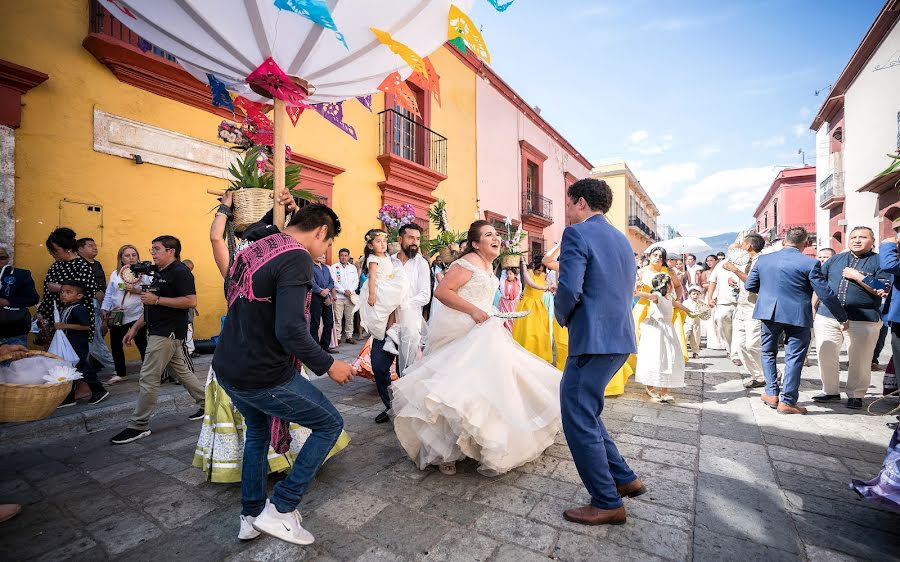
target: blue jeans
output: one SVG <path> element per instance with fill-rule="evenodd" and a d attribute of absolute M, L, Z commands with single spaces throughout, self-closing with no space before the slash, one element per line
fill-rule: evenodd
<path fill-rule="evenodd" d="M 243 458 L 241 491 L 242 497 L 242 515 L 257 517 L 264 508 L 267 497 L 268 455 L 270 440 L 271 417 L 275 417 L 301 425 L 311 430 L 311 434 L 302 447 L 291 471 L 284 480 L 275 485 L 271 502 L 280 512 L 285 513 L 295 510 L 320 466 L 338 439 L 343 428 L 343 419 L 324 394 L 298 373 L 289 381 L 281 385 L 264 389 L 245 390 L 237 389 L 221 380 L 217 382 L 224 389 L 244 418 L 246 429 Z"/>
<path fill-rule="evenodd" d="M 623 502 L 616 489 L 616 485 L 624 485 L 634 481 L 637 477 L 622 457 L 600 418 L 604 405 L 604 391 L 611 379 L 627 360 L 628 354 L 588 354 L 568 357 L 561 382 L 560 391 L 563 429 L 579 475 L 592 498 L 591 504 L 601 509 L 612 509 L 622 506 Z"/>
<path fill-rule="evenodd" d="M 762 337 L 761 344 L 763 373 L 766 381 L 765 393 L 769 396 L 778 397 L 780 401 L 788 405 L 795 406 L 799 397 L 799 391 L 801 372 L 811 340 L 811 332 L 810 328 L 781 323 L 768 320 L 762 320 Z M 776 364 L 778 352 L 778 342 L 783 333 L 785 338 L 785 360 L 783 382 L 783 388 L 779 389 L 778 376 Z"/>

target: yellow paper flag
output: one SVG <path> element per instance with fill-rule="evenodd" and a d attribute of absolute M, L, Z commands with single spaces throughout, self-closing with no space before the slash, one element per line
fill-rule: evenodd
<path fill-rule="evenodd" d="M 390 33 L 371 27 L 369 29 L 372 31 L 381 43 L 389 47 L 391 51 L 398 55 L 411 67 L 413 71 L 421 73 L 427 78 L 428 74 L 427 68 L 421 57 L 406 45 L 393 39 Z"/>
<path fill-rule="evenodd" d="M 490 62 L 490 56 L 482 36 L 473 21 L 459 8 L 455 5 L 451 5 L 448 20 L 448 40 L 452 40 L 458 38 L 462 38 L 465 42 L 468 48 L 474 51 L 477 56 L 489 64 Z"/>

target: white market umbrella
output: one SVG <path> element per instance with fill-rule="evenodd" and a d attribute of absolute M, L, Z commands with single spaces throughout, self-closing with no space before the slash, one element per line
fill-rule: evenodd
<path fill-rule="evenodd" d="M 427 56 L 442 46 L 448 38 L 448 19 L 453 3 L 467 13 L 474 0 L 342 0 L 294 2 L 287 0 L 100 0 L 101 4 L 127 27 L 151 43 L 171 53 L 182 67 L 201 82 L 209 84 L 212 75 L 228 89 L 254 101 L 264 100 L 245 84 L 246 77 L 270 57 L 287 76 L 301 79 L 310 103 L 335 102 L 375 93 L 386 77 L 396 71 L 404 79 L 413 72 L 409 64 L 390 47 L 382 43 L 370 28 L 383 31 L 421 57 Z M 274 140 L 273 149 L 275 183 L 274 198 L 276 203 L 284 189 L 285 102 L 276 97 L 273 101 Z M 275 203 L 275 221 L 280 227 L 284 220 L 284 207 Z"/>
<path fill-rule="evenodd" d="M 696 237 L 677 237 L 671 239 L 659 242 L 649 247 L 644 253 L 648 253 L 653 249 L 659 247 L 665 249 L 668 254 L 701 254 L 711 252 L 711 247 L 701 239 Z"/>

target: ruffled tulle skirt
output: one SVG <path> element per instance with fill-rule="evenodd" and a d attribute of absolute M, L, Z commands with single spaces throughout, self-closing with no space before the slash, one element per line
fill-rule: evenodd
<path fill-rule="evenodd" d="M 479 471 L 488 475 L 501 474 L 537 458 L 551 444 L 560 429 L 559 372 L 545 361 L 524 349 L 513 340 L 500 319 L 494 317 L 477 327 L 469 318 L 469 326 L 459 326 L 466 322 L 458 317 L 451 321 L 461 329 L 450 328 L 447 332 L 457 332 L 458 336 L 435 351 L 430 350 L 398 380 L 392 383 L 394 426 L 398 439 L 412 460 L 423 470 L 427 465 L 458 461 L 468 456 L 480 462 Z"/>

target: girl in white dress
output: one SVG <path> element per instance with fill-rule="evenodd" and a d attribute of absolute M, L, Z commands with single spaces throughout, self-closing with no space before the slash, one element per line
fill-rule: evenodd
<path fill-rule="evenodd" d="M 653 277 L 651 287 L 652 293 L 636 291 L 635 296 L 649 300 L 650 304 L 648 312 L 641 325 L 641 335 L 637 350 L 636 381 L 645 385 L 647 394 L 656 402 L 671 403 L 675 398 L 668 393 L 668 389 L 685 386 L 684 378 L 685 362 L 678 337 L 672 322 L 673 307 L 683 310 L 694 319 L 697 315 L 673 298 L 673 288 L 670 277 L 663 272 Z"/>
<path fill-rule="evenodd" d="M 455 474 L 455 462 L 467 457 L 480 461 L 479 471 L 487 475 L 501 474 L 537 458 L 552 443 L 560 428 L 559 374 L 556 369 L 517 344 L 506 329 L 502 318 L 493 317 L 493 301 L 499 282 L 490 265 L 500 253 L 500 240 L 494 228 L 487 221 L 477 221 L 469 228 L 467 252 L 452 264 L 435 292 L 435 297 L 442 303 L 441 312 L 429 323 L 429 336 L 424 357 L 412 365 L 400 379 L 392 383 L 394 427 L 400 443 L 420 469 L 437 464 L 445 474 Z"/>
<path fill-rule="evenodd" d="M 385 341 L 386 351 L 396 354 L 399 343 L 399 327 L 395 325 L 396 317 L 395 313 L 407 300 L 409 287 L 402 267 L 394 264 L 387 252 L 387 232 L 377 229 L 372 229 L 365 236 L 366 242 L 363 271 L 367 274 L 367 280 L 360 292 L 360 298 L 356 308 L 360 314 L 361 325 L 376 339 Z M 390 341 L 394 346 L 387 345 Z"/>

